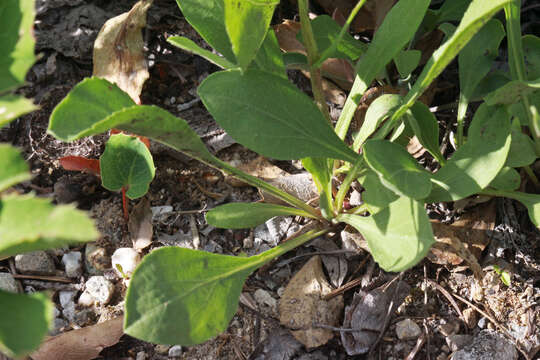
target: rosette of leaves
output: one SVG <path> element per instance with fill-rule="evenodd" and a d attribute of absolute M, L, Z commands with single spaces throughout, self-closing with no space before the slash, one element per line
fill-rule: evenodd
<path fill-rule="evenodd" d="M 401 53 L 411 44 L 427 13 L 429 0 L 400 0 L 389 12 L 369 45 L 349 46 L 352 39 L 346 37 L 348 24 L 365 1 L 359 2 L 343 28 L 329 25 L 327 21 L 310 21 L 307 15 L 307 0 L 298 0 L 302 29 L 302 38 L 308 53 L 303 65 L 311 72 L 315 102 L 289 82 L 285 76 L 287 67 L 273 31 L 269 26 L 277 2 L 268 0 L 243 1 L 233 0 L 177 0 L 185 18 L 220 55 L 203 49 L 187 38 L 169 37 L 169 43 L 202 56 L 224 69 L 203 80 L 198 89 L 202 102 L 218 123 L 239 143 L 265 156 L 283 160 L 300 159 L 312 176 L 320 194 L 319 207 L 314 207 L 271 185 L 247 174 L 214 157 L 185 121 L 156 106 L 122 105 L 123 91 L 99 78 L 84 79 L 58 106 L 50 118 L 49 132 L 61 140 L 69 141 L 115 128 L 151 138 L 263 190 L 287 204 L 247 203 L 225 204 L 207 213 L 207 223 L 221 228 L 243 228 L 255 226 L 274 216 L 301 215 L 311 221 L 303 233 L 257 256 L 233 257 L 174 247 L 161 248 L 146 256 L 134 273 L 126 297 L 125 333 L 155 343 L 192 345 L 203 342 L 224 330 L 236 311 L 243 283 L 253 271 L 278 256 L 333 229 L 334 224 L 345 223 L 357 229 L 367 241 L 374 258 L 385 271 L 403 271 L 417 264 L 435 241 L 424 204 L 428 202 L 452 201 L 493 190 L 490 186 L 505 167 L 512 142 L 510 115 L 506 106 L 485 104 L 475 113 L 465 143 L 447 160 L 440 152 L 438 120 L 418 98 L 494 14 L 510 4 L 511 0 L 471 1 L 454 31 L 429 59 L 406 96 L 384 95 L 372 103 L 351 147 L 343 141 L 362 95 L 387 64 L 396 59 L 404 73 L 410 71 L 418 56 Z M 332 127 L 327 119 L 320 86 L 320 64 L 331 55 L 354 62 L 357 76 L 336 126 Z M 398 141 L 404 128 L 409 128 L 440 165 L 439 170 L 432 174 L 420 166 Z M 364 204 L 358 208 L 344 209 L 343 204 L 352 183 L 357 180 L 362 183 Z M 332 183 L 336 160 L 348 171 L 335 196 Z M 534 211 L 538 201 L 529 203 L 531 219 L 538 226 L 540 216 Z M 81 119 L 76 125 L 71 122 L 73 112 Z M 524 203 L 524 193 L 511 192 Z"/>
<path fill-rule="evenodd" d="M 9 194 L 5 193 L 10 187 L 31 178 L 28 166 L 17 149 L 7 144 L 0 144 L 0 260 L 25 252 L 61 247 L 70 244 L 95 240 L 99 236 L 92 222 L 85 214 L 71 206 L 53 206 L 49 200 L 38 198 L 31 194 L 23 195 Z M 31 100 L 11 93 L 23 84 L 26 73 L 35 61 L 32 28 L 34 17 L 34 0 L 3 1 L 0 5 L 0 46 L 3 50 L 0 56 L 0 126 L 4 126 L 19 116 L 37 109 Z M 36 349 L 51 325 L 54 307 L 47 294 L 37 293 L 30 295 L 12 293 L 0 290 L 0 351 L 12 357 L 21 357 Z"/>

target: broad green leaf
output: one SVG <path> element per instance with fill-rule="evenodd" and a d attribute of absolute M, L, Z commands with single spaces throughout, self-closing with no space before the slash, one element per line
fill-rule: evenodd
<path fill-rule="evenodd" d="M 532 164 L 537 158 L 536 154 L 535 147 L 533 140 L 527 135 L 522 132 L 520 128 L 512 129 L 511 136 L 511 144 L 507 159 L 504 166 L 513 167 L 511 168 L 527 166 Z"/>
<path fill-rule="evenodd" d="M 478 109 L 469 128 L 468 141 L 455 152 L 450 160 L 432 176 L 434 186 L 427 200 L 432 202 L 447 201 L 454 201 L 476 193 L 489 185 L 499 172 L 505 163 L 510 148 L 511 138 L 510 134 L 511 130 L 509 117 L 502 106 L 492 107 L 482 104 Z"/>
<path fill-rule="evenodd" d="M 308 69 L 308 63 L 307 56 L 303 54 L 291 52 L 287 52 L 283 54 L 283 60 L 286 68 L 289 69 L 296 69 L 300 68 L 304 69 Z"/>
<path fill-rule="evenodd" d="M 361 57 L 356 66 L 357 76 L 336 125 L 335 130 L 340 139 L 344 139 L 346 135 L 352 118 L 355 112 L 363 94 L 375 79 L 387 65 L 403 48 L 414 36 L 422 21 L 430 2 L 429 0 L 402 0 L 396 3 L 385 17 L 383 22 L 375 34 L 365 54 Z"/>
<path fill-rule="evenodd" d="M 439 142 L 439 125 L 436 118 L 426 105 L 421 102 L 417 101 L 410 107 L 410 114 L 408 117 L 408 122 L 422 146 L 441 164 L 445 164 L 445 160 L 440 151 Z"/>
<path fill-rule="evenodd" d="M 311 21 L 312 30 L 317 46 L 318 52 L 321 54 L 327 49 L 331 47 L 334 42 L 339 38 L 341 28 L 329 15 L 320 15 Z M 327 58 L 338 58 L 352 60 L 352 61 L 356 60 L 365 53 L 367 46 L 363 43 L 353 38 L 350 34 L 346 33 L 333 53 L 329 54 Z M 302 41 L 302 30 L 297 35 L 297 40 Z"/>
<path fill-rule="evenodd" d="M 527 74 L 527 79 L 530 80 L 540 78 L 540 38 L 536 36 L 528 34 L 522 37 L 523 56 L 525 65 L 525 70 Z"/>
<path fill-rule="evenodd" d="M 93 77 L 85 79 L 75 86 L 69 93 L 52 112 L 49 124 L 48 133 L 64 141 L 71 141 L 86 136 L 106 131 L 113 126 L 96 129 L 98 123 L 116 111 L 135 105 L 129 95 L 124 92 L 115 85 L 103 79 Z"/>
<path fill-rule="evenodd" d="M 209 211 L 206 215 L 207 224 L 220 228 L 237 229 L 251 228 L 263 223 L 269 219 L 276 216 L 304 216 L 311 217 L 311 215 L 294 208 L 278 205 L 266 203 L 231 203 L 219 206 Z"/>
<path fill-rule="evenodd" d="M 333 161 L 325 158 L 305 158 L 301 160 L 303 166 L 312 176 L 313 180 L 317 187 L 319 194 L 319 204 L 322 214 L 326 219 L 330 219 L 333 215 L 332 181 Z"/>
<path fill-rule="evenodd" d="M 81 211 L 70 205 L 53 206 L 48 199 L 36 198 L 30 195 L 19 196 L 9 195 L 0 199 L 0 258 L 31 251 L 42 250 L 61 247 L 70 244 L 79 243 L 96 240 L 99 236 L 92 221 Z"/>
<path fill-rule="evenodd" d="M 510 80 L 509 76 L 507 73 L 500 71 L 495 71 L 490 73 L 481 80 L 477 85 L 471 97 L 471 101 L 481 101 L 486 95 L 507 84 Z"/>
<path fill-rule="evenodd" d="M 0 144 L 0 192 L 1 192 L 14 185 L 20 182 L 25 181 L 31 178 L 28 165 L 26 163 L 18 150 L 10 145 L 4 144 Z"/>
<path fill-rule="evenodd" d="M 383 185 L 400 195 L 416 199 L 422 199 L 429 195 L 432 186 L 430 180 L 431 174 L 421 167 L 413 157 L 401 146 L 386 140 L 369 140 L 364 144 L 363 151 L 364 158 L 369 166 L 378 174 Z"/>
<path fill-rule="evenodd" d="M 237 66 L 232 63 L 225 58 L 218 55 L 208 50 L 204 49 L 200 47 L 194 42 L 190 39 L 180 36 L 172 36 L 167 38 L 167 42 L 181 49 L 189 52 L 195 54 L 204 58 L 210 62 L 224 69 L 233 68 Z"/>
<path fill-rule="evenodd" d="M 20 116 L 35 110 L 39 108 L 31 102 L 32 101 L 23 97 L 15 95 L 6 95 L 0 97 L 0 127 L 4 126 L 13 120 Z"/>
<path fill-rule="evenodd" d="M 275 0 L 252 0 L 248 1 L 242 0 L 223 0 L 225 5 L 224 13 L 225 15 L 225 25 L 238 65 L 245 70 L 256 55 L 257 51 L 265 39 L 275 7 L 280 2 Z"/>
<path fill-rule="evenodd" d="M 440 23 L 448 21 L 457 21 L 462 18 L 464 13 L 471 2 L 471 0 L 445 0 L 442 6 L 436 11 L 438 16 L 438 22 Z"/>
<path fill-rule="evenodd" d="M 488 105 L 505 104 L 513 104 L 518 102 L 525 96 L 539 90 L 540 88 L 540 78 L 532 81 L 524 81 L 516 80 L 508 82 L 508 83 L 492 92 L 486 95 L 485 100 Z"/>
<path fill-rule="evenodd" d="M 357 152 L 364 143 L 377 129 L 382 122 L 389 116 L 401 105 L 402 97 L 394 94 L 385 94 L 380 96 L 373 101 L 366 112 L 363 123 L 354 141 L 353 148 Z"/>
<path fill-rule="evenodd" d="M 400 197 L 386 208 L 374 215 L 367 217 L 348 214 L 340 214 L 336 219 L 352 226 L 361 233 L 368 243 L 372 256 L 382 269 L 391 272 L 399 272 L 411 268 L 424 258 L 431 246 L 435 242 L 429 219 L 422 203 L 406 197 Z"/>
<path fill-rule="evenodd" d="M 519 173 L 514 169 L 510 167 L 503 167 L 497 176 L 492 181 L 488 186 L 501 190 L 515 190 L 519 188 L 521 180 Z"/>
<path fill-rule="evenodd" d="M 229 70 L 212 74 L 205 79 L 198 88 L 198 92 L 205 106 L 219 124 L 239 143 L 265 156 L 282 160 L 309 157 L 326 157 L 354 162 L 358 155 L 351 150 L 336 136 L 331 127 L 311 99 L 292 85 L 289 81 L 277 76 L 257 70 L 249 70 L 243 74 L 238 70 Z"/>
<path fill-rule="evenodd" d="M 0 1 L 0 93 L 10 90 L 23 84 L 25 79 L 26 74 L 35 61 L 34 48 L 35 40 L 33 32 L 33 24 L 35 15 L 34 4 L 34 0 Z"/>
<path fill-rule="evenodd" d="M 189 23 L 201 36 L 206 42 L 220 53 L 224 55 L 226 59 L 232 63 L 236 63 L 236 59 L 232 50 L 232 46 L 227 33 L 225 22 L 224 0 L 176 0 L 185 18 Z"/>
<path fill-rule="evenodd" d="M 370 170 L 362 177 L 359 180 L 365 190 L 362 194 L 362 199 L 368 207 L 369 212 L 373 215 L 388 207 L 389 204 L 397 200 L 399 196 L 382 184 L 378 174 Z"/>
<path fill-rule="evenodd" d="M 328 230 L 312 231 L 287 241 L 272 249 L 253 257 L 235 257 L 176 247 L 163 247 L 152 252 L 144 258 L 133 274 L 126 296 L 124 328 L 125 333 L 143 340 L 155 343 L 184 345 L 189 346 L 201 343 L 224 331 L 237 310 L 239 297 L 245 280 L 254 270 L 280 255 L 324 233 Z"/>
<path fill-rule="evenodd" d="M 286 70 L 283 57 L 277 38 L 273 29 L 269 29 L 264 41 L 261 47 L 257 53 L 252 65 L 262 70 L 287 79 Z"/>
<path fill-rule="evenodd" d="M 9 293 L 0 289 L 0 319 L 0 351 L 11 357 L 21 358 L 36 349 L 40 344 L 46 334 L 53 319 L 53 310 L 54 306 L 45 294 L 39 293 L 35 293 L 30 295 Z"/>
<path fill-rule="evenodd" d="M 118 191 L 122 188 L 127 189 L 126 194 L 130 199 L 135 199 L 144 196 L 148 190 L 150 182 L 154 179 L 155 169 L 151 153 L 144 143 L 140 141 L 137 137 L 121 134 L 115 134 L 110 137 L 106 145 L 105 150 L 100 159 L 101 178 L 103 186 L 110 191 Z"/>
<path fill-rule="evenodd" d="M 394 62 L 399 73 L 402 78 L 405 78 L 409 76 L 419 64 L 421 57 L 421 52 L 418 50 L 404 50 L 400 51 L 394 59 Z"/>

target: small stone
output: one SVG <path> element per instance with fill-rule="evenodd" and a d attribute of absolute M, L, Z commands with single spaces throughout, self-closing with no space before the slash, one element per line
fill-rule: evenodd
<path fill-rule="evenodd" d="M 169 349 L 168 354 L 169 357 L 176 358 L 181 357 L 183 350 L 181 346 L 179 345 L 174 345 Z"/>
<path fill-rule="evenodd" d="M 396 324 L 396 331 L 397 337 L 401 340 L 412 340 L 418 338 L 421 334 L 421 330 L 419 326 L 415 322 L 410 319 L 406 319 L 401 321 Z"/>
<path fill-rule="evenodd" d="M 62 310 L 62 314 L 68 321 L 73 322 L 75 319 L 76 312 L 75 309 L 75 304 L 72 302 L 68 303 Z"/>
<path fill-rule="evenodd" d="M 88 291 L 84 291 L 81 295 L 78 300 L 78 305 L 82 306 L 83 307 L 89 307 L 93 305 L 95 300 L 94 300 L 93 296 L 88 293 Z"/>
<path fill-rule="evenodd" d="M 73 303 L 76 293 L 75 291 L 60 291 L 59 294 L 59 300 L 60 304 L 64 309 L 69 303 Z"/>
<path fill-rule="evenodd" d="M 138 252 L 132 248 L 118 248 L 113 254 L 111 258 L 113 268 L 120 276 L 125 277 L 130 277 L 135 269 L 137 265 L 140 261 L 140 256 Z"/>
<path fill-rule="evenodd" d="M 53 324 L 53 328 L 49 331 L 49 335 L 52 336 L 54 336 L 60 334 L 64 328 L 65 328 L 69 325 L 67 321 L 61 318 L 54 318 Z"/>
<path fill-rule="evenodd" d="M 87 270 L 90 275 L 102 275 L 104 271 L 110 268 L 111 261 L 107 254 L 106 250 L 104 248 L 100 247 L 93 243 L 86 244 L 85 253 L 85 265 Z"/>
<path fill-rule="evenodd" d="M 136 359 L 134 360 L 146 360 L 146 353 L 143 351 L 141 351 L 136 354 Z"/>
<path fill-rule="evenodd" d="M 73 321 L 80 327 L 84 327 L 88 325 L 93 322 L 96 318 L 96 315 L 92 310 L 88 309 L 81 309 L 83 310 L 79 310 L 75 313 Z"/>
<path fill-rule="evenodd" d="M 444 336 L 449 336 L 454 334 L 458 332 L 460 327 L 459 323 L 455 321 L 450 321 L 446 323 L 439 326 L 439 332 Z"/>
<path fill-rule="evenodd" d="M 85 285 L 86 290 L 95 300 L 103 305 L 107 304 L 110 300 L 114 291 L 114 285 L 108 280 L 103 276 L 91 276 Z"/>
<path fill-rule="evenodd" d="M 262 289 L 257 289 L 259 290 L 256 290 L 254 294 L 253 293 L 254 298 L 259 305 L 263 312 L 266 310 L 270 310 L 270 312 L 274 314 L 277 313 L 277 307 L 278 305 L 277 300 L 272 297 L 269 292 L 266 291 Z"/>
<path fill-rule="evenodd" d="M 169 345 L 168 345 L 159 344 L 155 346 L 155 352 L 162 355 L 167 355 L 170 347 Z"/>
<path fill-rule="evenodd" d="M 516 360 L 518 357 L 518 353 L 514 345 L 502 335 L 493 330 L 483 330 L 473 338 L 472 343 L 466 346 L 452 355 L 451 360 Z"/>
<path fill-rule="evenodd" d="M 65 254 L 64 254 L 62 258 L 62 262 L 65 266 L 65 270 L 67 277 L 74 278 L 78 277 L 82 274 L 81 261 L 82 256 L 81 252 L 70 252 Z"/>
<path fill-rule="evenodd" d="M 477 312 L 472 308 L 468 308 L 462 311 L 464 319 L 464 320 L 466 324 L 469 329 L 473 329 L 476 326 L 477 322 Z"/>
<path fill-rule="evenodd" d="M 472 343 L 473 339 L 474 338 L 470 335 L 464 334 L 456 334 L 446 337 L 446 341 L 451 351 L 454 352 L 462 349 L 466 346 Z"/>
<path fill-rule="evenodd" d="M 435 360 L 448 360 L 448 358 L 446 354 L 442 353 L 438 355 Z"/>
<path fill-rule="evenodd" d="M 18 293 L 19 291 L 18 285 L 16 279 L 9 273 L 0 273 L 0 289 L 5 291 L 14 293 Z"/>
<path fill-rule="evenodd" d="M 16 269 L 22 273 L 30 274 L 47 275 L 55 275 L 55 269 L 54 262 L 46 252 L 42 251 L 36 251 L 18 255 L 15 258 L 15 265 Z"/>
<path fill-rule="evenodd" d="M 477 325 L 479 328 L 484 329 L 487 325 L 487 319 L 485 317 L 481 317 L 477 324 Z"/>

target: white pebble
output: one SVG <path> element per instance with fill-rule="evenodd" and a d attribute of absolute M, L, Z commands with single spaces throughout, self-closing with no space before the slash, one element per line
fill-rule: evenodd
<path fill-rule="evenodd" d="M 86 290 L 94 299 L 96 301 L 104 305 L 108 303 L 113 295 L 114 289 L 114 285 L 108 280 L 103 276 L 92 276 L 86 283 Z"/>
<path fill-rule="evenodd" d="M 8 292 L 17 293 L 19 292 L 19 290 L 17 282 L 13 276 L 9 273 L 0 273 L 0 289 Z"/>
<path fill-rule="evenodd" d="M 81 252 L 70 252 L 65 254 L 64 254 L 62 258 L 62 262 L 65 266 L 65 270 L 67 277 L 73 278 L 78 277 L 82 274 L 81 262 L 82 256 Z"/>
<path fill-rule="evenodd" d="M 114 253 L 111 258 L 113 269 L 121 276 L 125 276 L 130 277 L 135 269 L 140 260 L 140 256 L 138 252 L 132 248 L 118 248 Z"/>
<path fill-rule="evenodd" d="M 89 307 L 93 305 L 95 300 L 91 294 L 87 291 L 84 291 L 81 295 L 78 300 L 78 304 L 81 306 L 85 307 Z"/>
<path fill-rule="evenodd" d="M 60 304 L 64 309 L 70 303 L 72 303 L 75 297 L 76 293 L 75 291 L 60 291 L 59 294 L 59 300 Z"/>
<path fill-rule="evenodd" d="M 181 357 L 183 351 L 181 346 L 179 345 L 175 345 L 171 347 L 168 352 L 168 356 L 171 357 L 175 358 L 176 357 Z"/>

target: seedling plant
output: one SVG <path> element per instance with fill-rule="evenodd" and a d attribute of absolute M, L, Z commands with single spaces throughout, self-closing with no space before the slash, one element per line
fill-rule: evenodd
<path fill-rule="evenodd" d="M 538 74 L 538 37 L 522 37 L 519 30 L 519 1 L 509 0 L 446 1 L 438 11 L 429 10 L 430 0 L 399 0 L 391 10 L 369 44 L 363 44 L 349 36 L 348 27 L 365 0 L 359 1 L 342 28 L 326 20 L 309 20 L 307 0 L 298 0 L 302 41 L 307 51 L 306 56 L 282 53 L 270 24 L 277 2 L 272 0 L 177 0 L 183 15 L 197 31 L 221 56 L 201 48 L 189 39 L 173 36 L 167 40 L 172 44 L 203 57 L 224 69 L 207 77 L 199 86 L 198 93 L 204 105 L 218 123 L 240 144 L 267 157 L 282 160 L 301 159 L 305 169 L 310 172 L 320 194 L 318 206 L 314 207 L 281 190 L 214 157 L 185 121 L 156 106 L 138 105 L 117 86 L 99 78 L 88 78 L 79 83 L 55 109 L 50 118 L 49 133 L 64 141 L 70 141 L 116 128 L 160 142 L 260 189 L 288 204 L 254 203 L 236 203 L 219 206 L 208 212 L 205 220 L 212 226 L 231 229 L 253 227 L 275 216 L 300 216 L 310 220 L 303 230 L 274 248 L 253 257 L 234 257 L 175 247 L 162 247 L 146 256 L 133 274 L 126 298 L 124 327 L 127 334 L 154 343 L 191 345 L 201 343 L 223 331 L 235 313 L 244 281 L 255 270 L 279 256 L 344 224 L 352 226 L 366 239 L 374 259 L 384 271 L 398 272 L 411 268 L 424 257 L 435 240 L 425 208 L 425 203 L 454 201 L 478 194 L 508 197 L 519 201 L 527 207 L 532 223 L 540 225 L 540 196 L 516 191 L 520 182 L 516 167 L 526 167 L 536 160 L 540 141 Z M 447 159 L 440 151 L 438 122 L 427 106 L 417 99 L 456 56 L 460 67 L 460 94 L 456 151 Z M 356 78 L 337 123 L 331 123 L 322 88 L 321 64 L 331 57 L 345 58 L 354 63 Z M 352 144 L 344 143 L 353 116 L 363 94 L 393 60 L 402 77 L 411 79 L 411 87 L 406 95 L 382 95 L 371 104 Z M 443 29 L 447 35 L 443 43 L 433 54 L 416 77 L 413 72 L 421 57 L 412 47 L 419 33 L 437 27 Z M 401 144 L 406 132 L 412 132 L 438 163 L 438 170 L 431 172 L 420 166 Z M 499 81 L 484 81 L 505 32 L 508 39 L 510 74 L 493 77 Z M 288 81 L 286 71 L 288 66 L 300 66 L 310 71 L 313 100 Z M 355 180 L 364 188 L 361 206 L 345 210 L 344 203 Z M 479 99 L 483 101 L 476 111 L 466 134 L 463 125 L 468 104 Z M 344 174 L 335 196 L 332 181 L 338 173 Z M 499 10 L 504 10 L 506 23 L 491 19 Z M 448 20 L 460 20 L 456 28 Z"/>

